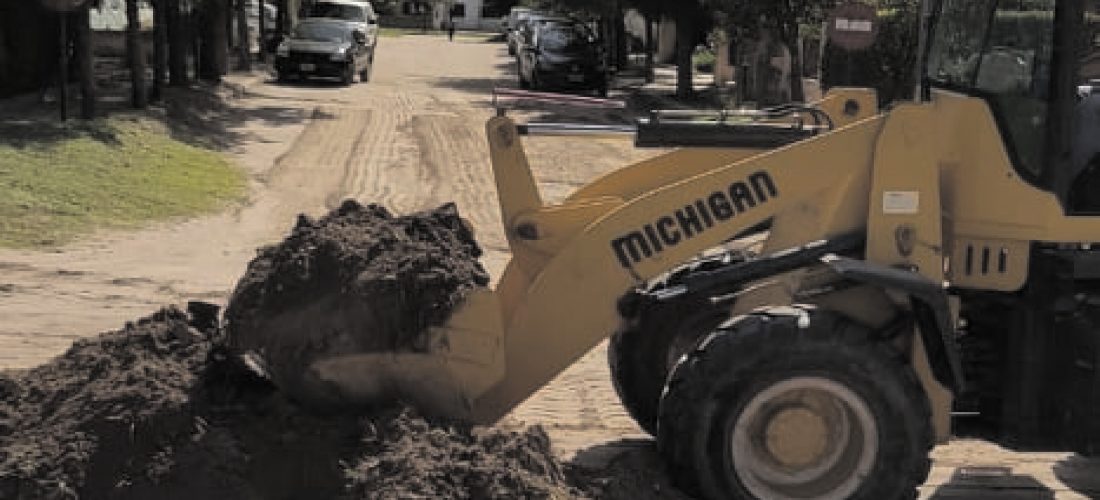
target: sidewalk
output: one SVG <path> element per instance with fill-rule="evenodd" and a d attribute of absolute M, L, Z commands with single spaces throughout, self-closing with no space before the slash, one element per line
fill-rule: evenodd
<path fill-rule="evenodd" d="M 684 99 L 676 97 L 677 73 L 675 65 L 661 64 L 654 67 L 654 81 L 646 83 L 643 68 L 630 68 L 617 74 L 612 88 L 626 92 L 626 98 L 629 108 L 642 114 L 655 109 L 720 109 L 729 105 L 732 95 L 729 89 L 720 89 L 715 87 L 713 74 L 693 72 L 693 87 L 696 93 L 692 98 Z"/>
<path fill-rule="evenodd" d="M 714 75 L 695 71 L 693 75 L 693 86 L 695 94 L 692 98 L 684 99 L 676 97 L 676 88 L 677 78 L 675 65 L 664 64 L 655 66 L 655 77 L 653 82 L 646 83 L 642 68 L 632 68 L 617 75 L 613 88 L 619 89 L 627 93 L 627 99 L 631 108 L 644 113 L 654 109 L 728 109 L 742 107 L 736 100 L 736 82 L 730 82 L 722 87 L 715 86 Z M 805 101 L 809 103 L 816 102 L 822 98 L 819 82 L 815 79 L 803 78 Z M 744 103 L 750 106 L 754 103 Z"/>

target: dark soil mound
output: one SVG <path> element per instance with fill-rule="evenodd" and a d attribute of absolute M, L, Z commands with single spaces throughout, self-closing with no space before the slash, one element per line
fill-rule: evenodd
<path fill-rule="evenodd" d="M 0 498 L 14 500 L 87 498 L 180 500 L 202 498 L 263 499 L 488 498 L 572 498 L 581 494 L 570 487 L 550 451 L 549 438 L 538 428 L 519 433 L 429 422 L 406 410 L 370 415 L 315 415 L 298 407 L 226 353 L 218 331 L 196 316 L 171 307 L 117 331 L 78 343 L 56 360 L 25 372 L 4 374 L 0 383 Z"/>
<path fill-rule="evenodd" d="M 49 363 L 24 372 L 3 374 L 0 384 L 0 499 L 70 498 L 77 492 L 107 488 L 117 480 L 140 474 L 143 464 L 130 463 L 124 457 L 154 452 L 155 444 L 144 437 L 185 431 L 191 423 L 185 416 L 195 386 L 207 360 L 211 344 L 209 333 L 198 330 L 187 314 L 177 309 L 166 309 L 115 332 L 105 333 L 94 339 L 78 341 L 63 355 Z"/>
<path fill-rule="evenodd" d="M 242 352 L 254 351 L 278 386 L 299 399 L 315 406 L 340 403 L 338 396 L 318 380 L 311 379 L 308 370 L 314 361 L 350 354 L 380 352 L 423 352 L 428 346 L 427 327 L 444 323 L 469 290 L 487 285 L 489 277 L 477 259 L 482 252 L 452 203 L 427 212 L 395 217 L 382 207 L 347 201 L 341 207 L 317 221 L 302 215 L 289 237 L 283 243 L 262 249 L 236 287 L 226 312 L 226 328 L 233 347 Z"/>
<path fill-rule="evenodd" d="M 520 433 L 462 426 L 433 425 L 406 412 L 396 417 L 380 421 L 366 440 L 363 456 L 347 470 L 350 498 L 405 499 L 409 498 L 536 499 L 582 497 L 581 492 L 568 486 L 562 467 L 553 457 L 549 438 L 541 427 L 532 427 Z"/>
<path fill-rule="evenodd" d="M 521 433 L 430 422 L 408 411 L 317 414 L 295 404 L 232 353 L 215 306 L 193 302 L 186 311 L 170 307 L 115 331 L 75 343 L 64 355 L 29 371 L 0 373 L 0 498 L 7 500 L 72 499 L 187 499 L 208 498 L 257 499 L 342 498 L 567 498 L 577 496 L 550 451 L 549 438 L 537 427 Z M 348 203 L 317 222 L 303 217 L 285 243 L 262 250 L 236 291 L 226 322 L 236 330 L 255 334 L 290 317 L 283 310 L 295 311 L 316 331 L 345 335 L 343 348 L 416 350 L 422 330 L 443 321 L 469 288 L 486 285 L 487 276 L 476 260 L 479 249 L 452 206 L 408 217 L 393 217 L 382 208 Z M 343 324 L 316 312 L 318 304 L 354 306 L 366 312 L 350 319 L 332 311 Z M 318 353 L 298 345 L 299 352 Z"/>
<path fill-rule="evenodd" d="M 452 309 L 471 288 L 488 285 L 489 277 L 478 261 L 481 251 L 453 205 L 449 204 L 432 211 L 397 217 L 378 205 L 363 206 L 349 199 L 338 209 L 318 220 L 302 215 L 289 237 L 280 244 L 262 249 L 236 287 L 226 312 L 230 334 L 247 342 L 259 326 L 299 312 L 334 296 L 352 299 L 359 307 L 373 310 L 375 322 L 364 325 L 356 332 L 339 332 L 364 352 L 421 350 L 422 334 L 426 326 L 444 323 Z M 315 330 L 323 331 L 332 318 L 310 317 Z"/>
<path fill-rule="evenodd" d="M 581 451 L 566 468 L 571 483 L 585 491 L 589 496 L 603 500 L 691 500 L 691 498 L 676 487 L 668 475 L 652 440 L 603 444 Z"/>

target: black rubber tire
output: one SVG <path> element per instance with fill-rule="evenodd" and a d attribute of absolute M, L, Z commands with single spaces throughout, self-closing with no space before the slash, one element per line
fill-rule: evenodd
<path fill-rule="evenodd" d="M 668 375 L 679 356 L 691 350 L 699 339 L 708 334 L 729 318 L 729 305 L 715 306 L 706 296 L 690 295 L 647 307 L 641 314 L 612 335 L 608 347 L 608 359 L 612 382 L 620 400 L 631 416 L 647 433 L 656 437 L 660 397 Z"/>
<path fill-rule="evenodd" d="M 374 58 L 374 53 L 372 48 L 366 67 L 359 73 L 361 83 L 366 83 L 370 81 L 372 74 L 373 70 Z"/>
<path fill-rule="evenodd" d="M 603 98 L 607 98 L 609 95 L 609 83 L 606 78 L 603 80 L 596 86 L 595 91 L 598 97 Z"/>
<path fill-rule="evenodd" d="M 635 421 L 652 436 L 656 436 L 659 401 L 669 372 L 680 356 L 690 350 L 699 339 L 712 332 L 729 317 L 732 301 L 715 304 L 712 300 L 713 293 L 702 291 L 647 305 L 623 323 L 622 327 L 611 336 L 608 349 L 608 360 L 612 382 L 621 402 Z M 649 284 L 646 291 L 652 293 L 678 286 L 693 274 L 705 272 L 741 262 L 753 256 L 747 249 L 720 253 L 696 259 L 675 268 Z M 731 289 L 725 288 L 716 292 L 729 297 Z"/>
<path fill-rule="evenodd" d="M 867 406 L 877 428 L 878 450 L 869 472 L 850 498 L 864 500 L 917 498 L 917 488 L 927 477 L 931 464 L 928 455 L 933 445 L 930 405 L 906 357 L 883 341 L 875 341 L 870 331 L 832 312 L 790 308 L 777 308 L 739 317 L 707 337 L 677 364 L 670 376 L 660 406 L 658 445 L 680 487 L 708 499 L 755 499 L 739 477 L 729 447 L 732 425 L 753 397 L 780 381 L 809 376 L 826 379 L 850 390 Z"/>
<path fill-rule="evenodd" d="M 519 73 L 518 79 L 519 87 L 522 89 L 530 89 L 531 85 L 530 81 L 523 77 L 522 73 Z"/>
<path fill-rule="evenodd" d="M 354 83 L 356 74 L 355 69 L 355 65 L 354 61 L 348 61 L 345 69 L 341 77 L 341 83 L 347 86 Z"/>

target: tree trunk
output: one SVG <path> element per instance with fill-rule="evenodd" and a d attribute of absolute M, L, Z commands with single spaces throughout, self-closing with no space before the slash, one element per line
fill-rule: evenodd
<path fill-rule="evenodd" d="M 796 22 L 786 26 L 782 30 L 782 41 L 788 49 L 790 54 L 790 72 L 789 76 L 790 94 L 790 98 L 791 102 L 802 102 L 805 100 L 803 84 L 802 53 L 799 37 L 799 26 Z"/>
<path fill-rule="evenodd" d="M 131 102 L 134 107 L 140 109 L 147 107 L 147 94 L 145 76 L 146 69 L 145 64 L 146 63 L 144 49 L 141 38 L 140 22 L 138 10 L 137 0 L 125 0 L 127 22 L 126 35 L 127 57 L 131 82 Z"/>
<path fill-rule="evenodd" d="M 251 58 L 250 43 L 248 31 L 246 4 L 245 0 L 236 0 L 235 7 L 237 25 L 238 53 L 238 69 L 242 71 L 251 71 Z"/>
<path fill-rule="evenodd" d="M 616 0 L 612 18 L 615 35 L 615 63 L 617 67 L 621 69 L 626 67 L 629 59 L 629 50 L 628 39 L 626 34 L 625 19 L 621 0 Z"/>
<path fill-rule="evenodd" d="M 655 55 L 656 45 L 654 41 L 653 16 L 649 14 L 643 14 L 645 25 L 645 82 L 652 83 L 655 79 Z"/>
<path fill-rule="evenodd" d="M 261 63 L 266 62 L 266 57 L 267 47 L 265 46 L 268 27 L 266 24 L 266 13 L 265 0 L 258 0 L 258 27 L 257 42 L 259 50 L 259 60 Z"/>
<path fill-rule="evenodd" d="M 0 0 L 0 46 L 0 89 L 0 96 L 25 91 L 37 90 L 41 91 L 56 84 L 60 22 L 57 14 L 41 8 L 38 1 L 26 0 L 15 1 L 11 0 L 6 1 Z"/>
<path fill-rule="evenodd" d="M 164 18 L 166 22 L 168 40 L 168 59 L 170 86 L 186 86 L 189 82 L 189 75 L 187 62 L 190 51 L 190 46 L 186 21 L 180 10 L 180 0 L 160 0 L 164 3 L 165 11 Z"/>
<path fill-rule="evenodd" d="M 288 24 L 288 11 L 287 13 L 288 5 L 287 0 L 277 0 L 277 5 L 276 26 L 275 28 L 277 37 L 282 37 L 287 32 Z"/>
<path fill-rule="evenodd" d="M 225 20 L 228 16 L 226 0 L 204 0 L 202 5 L 200 55 L 199 74 L 201 79 L 212 82 L 219 82 L 222 76 L 228 73 L 228 52 L 226 24 Z"/>
<path fill-rule="evenodd" d="M 693 79 L 693 55 L 696 39 L 695 26 L 689 16 L 681 16 L 677 21 L 676 32 L 677 36 L 676 53 L 677 75 L 676 95 L 680 98 L 688 98 L 694 94 Z"/>
<path fill-rule="evenodd" d="M 90 24 L 89 6 L 85 6 L 74 15 L 75 45 L 75 55 L 79 72 L 79 78 L 81 94 L 81 118 L 87 120 L 94 119 L 96 112 L 96 98 L 93 67 L 93 50 L 94 39 Z"/>
<path fill-rule="evenodd" d="M 168 44 L 165 0 L 154 0 L 152 4 L 154 11 L 154 29 L 153 33 L 154 43 L 154 65 L 151 100 L 160 100 L 163 96 L 163 89 L 168 71 Z"/>
<path fill-rule="evenodd" d="M 58 92 L 58 99 L 61 119 L 64 121 L 68 119 L 68 95 L 69 77 L 68 70 L 70 67 L 70 36 L 71 24 L 70 20 L 73 16 L 66 13 L 60 13 L 57 15 L 58 23 L 58 53 L 57 64 Z"/>
<path fill-rule="evenodd" d="M 188 38 L 191 48 L 192 57 L 191 57 L 193 73 L 197 79 L 202 79 L 202 73 L 201 62 L 206 48 L 202 46 L 201 41 L 202 35 L 200 27 L 203 21 L 200 10 L 196 4 L 200 0 L 192 0 L 189 10 L 186 16 L 188 33 Z"/>
<path fill-rule="evenodd" d="M 227 52 L 231 53 L 235 47 L 235 37 L 233 17 L 230 13 L 235 12 L 234 0 L 221 0 L 225 4 L 223 8 L 226 10 L 227 14 L 224 18 L 226 36 L 225 39 Z"/>

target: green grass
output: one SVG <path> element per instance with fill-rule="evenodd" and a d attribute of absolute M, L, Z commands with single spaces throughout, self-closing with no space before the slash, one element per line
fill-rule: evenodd
<path fill-rule="evenodd" d="M 84 123 L 0 123 L 0 246 L 22 248 L 61 245 L 99 228 L 121 228 L 136 227 L 148 222 L 190 216 L 214 211 L 244 197 L 246 182 L 243 172 L 234 167 L 219 153 L 194 147 L 172 139 L 162 125 L 150 119 L 114 118 Z"/>
<path fill-rule="evenodd" d="M 431 34 L 436 34 L 440 33 L 438 30 L 430 29 L 425 32 L 424 30 L 417 28 L 407 28 L 383 27 L 379 29 L 378 35 L 382 37 L 398 37 L 408 35 L 417 35 L 426 33 Z"/>
<path fill-rule="evenodd" d="M 693 64 L 696 70 L 708 73 L 714 71 L 716 60 L 716 54 L 710 51 L 700 51 L 693 54 Z"/>
<path fill-rule="evenodd" d="M 383 27 L 379 29 L 379 36 L 389 38 L 411 35 L 430 35 L 443 37 L 447 36 L 447 31 L 435 28 L 431 28 L 426 31 L 419 28 L 407 28 Z M 488 41 L 500 35 L 494 33 L 471 31 L 458 31 L 455 35 L 456 40 L 465 41 L 472 41 L 483 42 Z"/>

